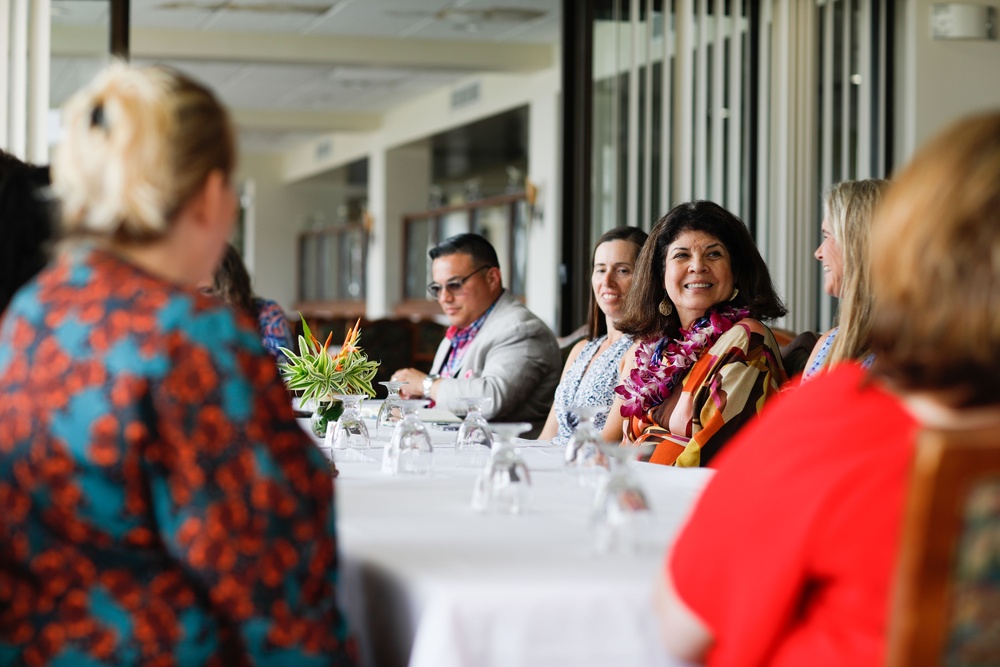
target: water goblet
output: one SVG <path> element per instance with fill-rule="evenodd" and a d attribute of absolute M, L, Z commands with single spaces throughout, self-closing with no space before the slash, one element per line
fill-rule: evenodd
<path fill-rule="evenodd" d="M 343 410 L 334 428 L 328 430 L 325 441 L 326 448 L 332 453 L 350 450 L 365 450 L 371 448 L 370 439 L 367 427 L 362 417 L 360 407 L 366 396 L 362 395 L 337 395 L 336 398 L 342 402 Z"/>
<path fill-rule="evenodd" d="M 527 423 L 517 423 L 501 424 L 493 423 L 489 425 L 493 435 L 493 448 L 489 462 L 476 480 L 473 493 L 472 506 L 475 511 L 494 511 L 502 513 L 519 514 L 527 507 L 531 493 L 531 480 L 530 473 L 524 461 L 516 452 L 512 443 L 513 438 L 530 429 L 531 425 Z"/>
<path fill-rule="evenodd" d="M 490 452 L 493 442 L 492 432 L 489 425 L 483 416 L 482 410 L 490 404 L 492 399 L 488 397 L 471 397 L 458 400 L 459 407 L 465 409 L 466 415 L 456 434 L 455 462 L 457 467 L 468 468 L 483 468 L 490 458 Z"/>
<path fill-rule="evenodd" d="M 649 454 L 656 445 L 651 444 L 636 446 L 609 444 L 602 444 L 598 446 L 602 453 L 613 461 L 612 472 L 598 488 L 594 502 L 592 518 L 596 531 L 596 546 L 598 552 L 631 554 L 641 550 L 645 538 L 651 534 L 652 513 L 646 494 L 631 467 L 631 462 L 640 456 Z"/>
<path fill-rule="evenodd" d="M 418 410 L 427 405 L 428 401 L 424 399 L 400 400 L 400 406 L 403 417 L 396 425 L 389 443 L 383 454 L 382 472 L 395 475 L 400 473 L 429 474 L 432 470 L 432 460 L 433 450 L 429 433 L 426 427 L 418 418 Z"/>
<path fill-rule="evenodd" d="M 375 433 L 377 438 L 383 437 L 383 427 L 388 427 L 390 433 L 395 426 L 402 418 L 402 413 L 400 407 L 399 389 L 409 383 L 396 381 L 386 381 L 378 383 L 387 388 L 387 397 L 383 402 L 380 408 L 377 416 Z"/>
<path fill-rule="evenodd" d="M 569 411 L 578 418 L 578 424 L 565 448 L 565 461 L 570 470 L 575 473 L 580 484 L 586 486 L 597 486 L 606 475 L 610 466 L 609 460 L 602 452 L 600 448 L 604 443 L 603 436 L 594 423 L 594 418 L 605 409 L 597 406 L 576 406 Z"/>

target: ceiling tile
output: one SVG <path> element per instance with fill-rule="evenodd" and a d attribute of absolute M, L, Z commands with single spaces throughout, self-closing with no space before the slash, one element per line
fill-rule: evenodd
<path fill-rule="evenodd" d="M 510 43 L 557 44 L 559 37 L 560 0 L 230 0 L 231 4 L 267 11 L 221 10 L 222 0 L 131 0 L 132 28 L 186 30 L 202 33 L 246 32 L 294 35 L 372 37 L 383 39 L 423 40 L 452 41 L 484 41 Z M 237 62 L 184 59 L 178 58 L 163 61 L 211 87 L 229 108 L 262 111 L 294 111 L 382 113 L 397 105 L 455 83 L 470 75 L 469 71 L 304 63 L 276 63 L 263 56 L 258 62 Z M 103 64 L 101 58 L 54 58 L 52 62 L 51 95 L 53 105 L 60 105 L 73 92 L 90 80 Z M 108 26 L 109 0 L 53 0 L 54 24 Z M 291 127 L 286 130 L 246 130 L 240 132 L 241 142 L 268 150 L 281 150 L 316 134 Z M 528 21 L 482 20 L 483 12 L 506 9 L 522 9 L 546 12 L 543 16 Z M 325 13 L 292 11 L 294 5 L 327 6 Z M 267 39 L 261 39 L 261 53 L 266 55 Z M 505 19 L 502 13 L 493 13 L 493 19 Z"/>

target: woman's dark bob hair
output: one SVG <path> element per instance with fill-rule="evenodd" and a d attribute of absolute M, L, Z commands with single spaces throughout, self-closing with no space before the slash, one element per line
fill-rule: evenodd
<path fill-rule="evenodd" d="M 228 243 L 224 254 L 214 273 L 214 293 L 237 310 L 244 312 L 254 320 L 258 318 L 258 309 L 254 302 L 254 296 L 251 285 L 251 279 L 244 263 L 239 253 L 232 244 Z"/>
<path fill-rule="evenodd" d="M 750 316 L 763 321 L 784 315 L 786 310 L 775 289 L 766 265 L 744 223 L 736 216 L 715 203 L 707 201 L 695 201 L 677 205 L 655 224 L 637 260 L 634 280 L 625 302 L 622 316 L 617 323 L 618 329 L 638 340 L 666 337 L 677 338 L 681 325 L 677 311 L 666 317 L 660 314 L 658 307 L 665 296 L 664 273 L 667 249 L 682 232 L 698 231 L 710 234 L 723 243 L 731 258 L 734 285 L 739 291 L 735 299 L 726 303 L 734 307 L 749 309 Z"/>
<path fill-rule="evenodd" d="M 592 256 L 592 267 L 597 248 L 604 243 L 620 240 L 630 242 L 637 246 L 637 255 L 643 246 L 647 238 L 647 233 L 637 227 L 628 226 L 614 228 L 604 233 L 595 244 Z M 605 315 L 600 309 L 592 289 L 590 289 L 590 302 L 588 322 L 588 340 L 593 340 L 607 333 L 607 324 Z"/>

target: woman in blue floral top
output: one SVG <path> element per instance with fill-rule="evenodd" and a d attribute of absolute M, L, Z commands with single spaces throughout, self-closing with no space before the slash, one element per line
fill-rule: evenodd
<path fill-rule="evenodd" d="M 207 90 L 174 71 L 112 66 L 70 101 L 65 111 L 65 135 L 52 168 L 68 237 L 84 240 L 64 252 L 15 296 L 0 329 L 0 514 L 0 664 L 161 665 L 351 665 L 355 651 L 336 603 L 337 565 L 332 481 L 324 458 L 295 423 L 287 393 L 250 319 L 199 293 L 194 284 L 218 262 L 232 228 L 237 203 L 230 180 L 235 160 L 233 131 L 225 111 Z"/>
<path fill-rule="evenodd" d="M 577 343 L 569 353 L 560 382 L 555 391 L 552 407 L 539 439 L 552 439 L 553 444 L 564 445 L 568 443 L 579 421 L 573 410 L 578 407 L 592 407 L 600 409 L 592 421 L 598 430 L 603 428 L 615 395 L 614 391 L 623 368 L 625 353 L 632 344 L 632 339 L 618 330 L 616 324 L 632 282 L 636 259 L 647 237 L 646 233 L 637 227 L 617 227 L 603 234 L 596 243 L 593 256 L 591 281 L 592 285 L 588 323 L 588 338 Z"/>
<path fill-rule="evenodd" d="M 251 278 L 239 253 L 231 244 L 227 244 L 224 255 L 212 276 L 198 285 L 202 292 L 220 297 L 235 308 L 245 313 L 257 322 L 262 344 L 275 358 L 279 362 L 285 362 L 285 357 L 280 348 L 292 349 L 292 334 L 290 326 L 283 310 L 276 302 L 254 296 L 251 286 Z"/>

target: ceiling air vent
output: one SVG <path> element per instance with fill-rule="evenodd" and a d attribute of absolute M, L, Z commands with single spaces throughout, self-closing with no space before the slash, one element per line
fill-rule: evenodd
<path fill-rule="evenodd" d="M 476 81 L 460 87 L 453 89 L 451 96 L 451 106 L 453 110 L 459 109 L 470 105 L 478 101 L 480 97 L 480 83 Z"/>

